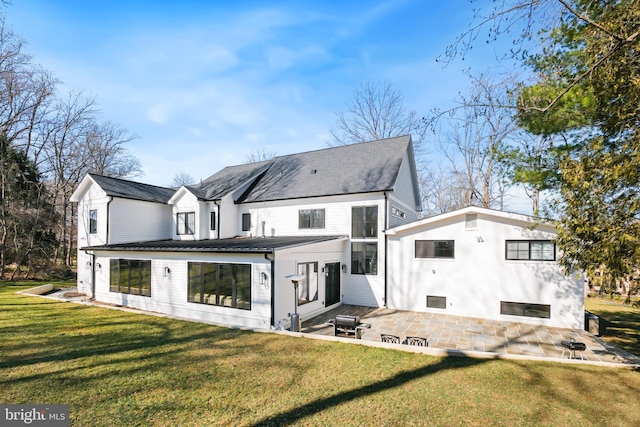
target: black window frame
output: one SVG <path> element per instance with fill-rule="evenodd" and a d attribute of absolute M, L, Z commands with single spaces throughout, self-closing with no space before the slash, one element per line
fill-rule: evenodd
<path fill-rule="evenodd" d="M 378 251 L 378 243 L 369 241 L 351 242 L 351 274 L 368 275 L 378 275 L 378 260 L 379 256 Z M 367 256 L 371 253 L 375 254 L 372 258 Z M 374 248 L 372 252 L 367 250 L 373 248 Z"/>
<path fill-rule="evenodd" d="M 445 296 L 426 295 L 426 308 L 446 309 L 446 296 Z"/>
<path fill-rule="evenodd" d="M 89 230 L 89 234 L 97 234 L 98 222 L 98 210 L 96 209 L 90 209 L 89 212 L 89 222 L 88 226 Z"/>
<path fill-rule="evenodd" d="M 252 303 L 252 264 L 238 263 L 188 262 L 187 269 L 187 302 L 201 304 L 251 311 Z M 223 288 L 228 285 L 224 282 L 226 274 L 231 274 L 231 295 L 223 295 Z M 242 288 L 239 288 L 238 282 L 246 278 L 246 283 L 241 284 Z M 245 299 L 240 297 L 242 290 L 246 291 Z M 236 275 L 249 276 L 241 278 L 233 277 Z M 213 288 L 213 293 L 204 293 Z M 195 288 L 198 292 L 191 293 Z M 241 267 L 244 271 L 238 271 Z M 205 283 L 208 278 L 209 283 Z M 207 290 L 204 286 L 208 286 Z"/>
<path fill-rule="evenodd" d="M 211 211 L 210 214 L 210 231 L 215 231 L 216 229 L 216 211 Z"/>
<path fill-rule="evenodd" d="M 242 231 L 251 231 L 251 214 L 249 213 L 243 213 L 242 216 Z"/>
<path fill-rule="evenodd" d="M 550 319 L 551 317 L 551 305 L 547 304 L 527 303 L 507 301 L 500 301 L 500 315 L 507 315 L 523 317 L 528 317 Z M 543 316 L 538 314 L 543 313 Z"/>
<path fill-rule="evenodd" d="M 546 239 L 548 240 L 505 240 L 505 260 L 514 261 L 541 261 L 546 262 L 550 261 L 552 262 L 557 260 L 557 250 L 555 241 Z M 521 257 L 521 255 L 525 254 L 525 251 L 518 248 L 515 249 L 516 257 L 510 257 L 509 244 L 523 244 L 527 244 L 526 257 Z M 549 244 L 553 245 L 553 258 L 544 258 L 545 251 L 544 244 Z M 533 252 L 532 249 L 532 243 L 541 245 L 539 258 L 532 257 Z M 512 248 L 511 253 L 515 252 Z"/>
<path fill-rule="evenodd" d="M 317 261 L 310 262 L 301 262 L 297 264 L 297 273 L 306 276 L 303 280 L 298 283 L 298 305 L 303 305 L 318 300 L 319 294 L 319 275 L 318 277 L 319 266 Z M 315 292 L 313 296 L 311 296 L 312 289 L 310 288 L 311 274 L 315 274 Z M 301 295 L 306 295 L 306 298 L 301 297 Z M 301 272 L 301 266 L 304 271 L 305 272 Z"/>
<path fill-rule="evenodd" d="M 455 259 L 455 240 L 448 240 L 441 239 L 437 240 L 415 240 L 414 245 L 414 257 L 417 259 Z M 427 247 L 421 248 L 418 247 L 423 245 Z M 451 246 L 449 248 L 445 246 Z M 448 255 L 449 251 L 451 255 Z"/>
<path fill-rule="evenodd" d="M 371 238 L 378 238 L 378 205 L 372 205 L 368 206 L 352 206 L 352 224 L 351 237 L 364 239 Z"/>
<path fill-rule="evenodd" d="M 324 207 L 317 209 L 300 209 L 298 212 L 299 225 L 299 229 L 325 229 L 325 224 L 326 216 Z M 317 217 L 316 213 L 320 213 L 321 211 L 321 215 Z"/>
<path fill-rule="evenodd" d="M 121 293 L 146 297 L 151 297 L 151 260 L 133 259 L 126 259 L 110 258 L 110 269 L 109 288 L 110 292 Z M 126 279 L 123 281 L 123 269 L 126 274 Z"/>
<path fill-rule="evenodd" d="M 195 235 L 195 214 L 194 210 L 189 212 L 180 212 L 176 213 L 176 235 Z M 193 225 L 193 229 L 189 231 L 188 225 Z M 184 225 L 184 230 L 181 230 L 181 224 Z M 193 221 L 188 221 L 190 217 Z M 181 217 L 183 218 L 182 223 L 181 222 Z"/>

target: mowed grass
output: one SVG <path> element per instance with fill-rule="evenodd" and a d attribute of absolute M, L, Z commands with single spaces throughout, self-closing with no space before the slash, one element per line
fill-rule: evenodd
<path fill-rule="evenodd" d="M 0 403 L 70 403 L 72 426 L 236 426 L 267 425 L 388 426 L 439 425 L 445 426 L 584 425 L 621 426 L 640 425 L 640 371 L 546 362 L 433 357 L 391 350 L 223 328 L 208 325 L 17 295 L 15 291 L 28 286 L 0 283 Z"/>
<path fill-rule="evenodd" d="M 605 319 L 607 325 L 605 333 L 601 338 L 635 355 L 640 356 L 640 308 L 631 307 L 622 305 L 621 299 L 614 299 L 606 297 L 588 298 L 585 301 L 585 309 Z"/>

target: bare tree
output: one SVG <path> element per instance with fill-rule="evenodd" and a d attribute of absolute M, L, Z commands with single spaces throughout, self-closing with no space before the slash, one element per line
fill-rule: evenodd
<path fill-rule="evenodd" d="M 69 199 L 81 179 L 89 172 L 108 176 L 121 177 L 137 176 L 140 172 L 140 162 L 129 153 L 125 145 L 135 138 L 124 129 L 110 122 L 100 122 L 97 116 L 97 106 L 94 99 L 81 92 L 71 92 L 66 99 L 57 101 L 50 116 L 42 129 L 44 142 L 38 165 L 49 181 L 51 194 L 61 219 L 58 232 L 64 245 L 61 259 L 71 266 L 75 231 L 75 213 Z"/>
<path fill-rule="evenodd" d="M 504 209 L 506 189 L 510 186 L 501 161 L 509 143 L 509 139 L 518 129 L 512 110 L 503 106 L 509 105 L 508 86 L 504 81 L 495 82 L 484 73 L 477 77 L 471 76 L 472 84 L 468 94 L 459 96 L 457 107 L 449 111 L 447 117 L 451 131 L 438 140 L 439 151 L 450 161 L 453 175 L 457 176 L 457 184 L 462 184 L 464 205 L 475 205 L 487 208 Z"/>
<path fill-rule="evenodd" d="M 277 156 L 277 152 L 268 150 L 264 147 L 260 147 L 249 152 L 245 159 L 245 163 L 254 163 L 269 160 Z"/>
<path fill-rule="evenodd" d="M 69 202 L 69 197 L 85 174 L 91 172 L 114 177 L 134 176 L 140 173 L 140 162 L 128 152 L 126 147 L 135 137 L 116 124 L 101 120 L 95 100 L 79 92 L 73 92 L 63 99 L 56 97 L 57 79 L 41 67 L 33 62 L 33 58 L 24 51 L 24 41 L 7 28 L 4 16 L 0 15 L 0 133 L 4 142 L 4 159 L 26 157 L 14 163 L 30 171 L 30 176 L 39 178 L 27 180 L 33 191 L 31 197 L 47 194 L 47 201 L 56 208 L 54 214 L 48 216 L 59 220 L 54 230 L 62 245 L 63 256 L 59 257 L 59 248 L 49 254 L 54 260 L 61 259 L 70 265 L 73 252 L 75 212 Z M 13 249 L 15 253 L 25 253 L 21 259 L 28 260 L 37 244 L 36 239 L 43 241 L 50 238 L 40 234 L 14 233 Z M 6 222 L 14 213 L 4 205 L 0 222 Z M 10 192 L 18 191 L 21 187 L 14 185 L 3 185 L 3 189 Z M 5 194 L 8 200 L 21 200 L 17 195 Z M 38 211 L 40 221 L 44 219 L 45 210 Z M 25 212 L 34 211 L 30 206 L 21 210 Z M 1 239 L 3 248 L 7 246 L 7 239 Z"/>
<path fill-rule="evenodd" d="M 355 89 L 351 99 L 346 102 L 346 110 L 337 113 L 336 128 L 331 130 L 334 140 L 332 145 L 346 145 L 374 140 L 411 134 L 414 145 L 414 150 L 418 153 L 424 138 L 427 127 L 421 117 L 414 111 L 407 108 L 404 103 L 404 95 L 388 80 L 380 82 L 368 80 Z"/>
<path fill-rule="evenodd" d="M 423 172 L 420 178 L 422 191 L 421 199 L 422 211 L 423 216 L 432 216 L 442 214 L 466 206 L 465 189 L 465 183 L 460 180 L 461 176 L 454 173 L 451 168 L 445 168 L 439 166 L 429 168 Z"/>
<path fill-rule="evenodd" d="M 183 171 L 180 171 L 179 173 L 175 175 L 172 182 L 170 186 L 174 188 L 178 188 L 182 186 L 192 185 L 196 183 L 196 181 L 192 176 L 187 173 Z"/>

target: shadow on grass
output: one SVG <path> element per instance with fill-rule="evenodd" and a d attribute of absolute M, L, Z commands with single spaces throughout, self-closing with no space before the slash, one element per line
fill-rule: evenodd
<path fill-rule="evenodd" d="M 437 373 L 442 370 L 459 369 L 469 368 L 484 363 L 492 359 L 478 359 L 462 357 L 446 357 L 437 363 L 412 370 L 398 373 L 392 377 L 369 385 L 346 391 L 324 398 L 313 401 L 290 410 L 261 420 L 251 425 L 256 427 L 261 426 L 281 426 L 294 424 L 306 418 L 332 407 L 347 403 L 351 401 L 388 390 L 397 388 L 416 380 Z M 295 389 L 289 392 L 295 393 Z"/>

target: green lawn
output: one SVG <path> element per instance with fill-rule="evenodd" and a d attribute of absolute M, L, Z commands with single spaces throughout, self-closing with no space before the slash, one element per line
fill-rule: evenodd
<path fill-rule="evenodd" d="M 585 309 L 597 315 L 606 320 L 606 331 L 602 338 L 607 341 L 636 355 L 640 356 L 640 308 L 631 307 L 622 305 L 622 299 L 613 299 L 606 296 L 595 298 L 587 298 L 585 301 Z"/>
<path fill-rule="evenodd" d="M 640 371 L 542 362 L 433 357 L 390 350 L 243 331 L 18 295 L 13 292 L 24 287 L 0 282 L 0 403 L 70 403 L 73 426 L 206 426 L 291 425 L 368 426 L 441 425 L 445 426 L 528 425 L 600 425 L 619 426 L 640 425 Z"/>

